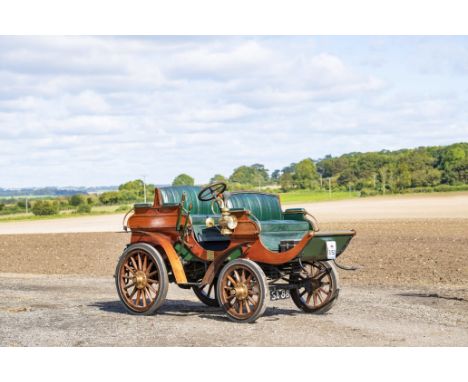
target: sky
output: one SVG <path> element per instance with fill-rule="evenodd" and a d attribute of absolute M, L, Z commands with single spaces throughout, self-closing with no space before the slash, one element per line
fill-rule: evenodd
<path fill-rule="evenodd" d="M 144 176 L 151 183 L 166 184 L 182 172 L 190 174 L 197 183 L 206 183 L 215 174 L 230 175 L 235 167 L 262 162 L 271 172 L 306 158 L 319 159 L 328 154 L 339 155 L 347 152 L 388 150 L 468 141 L 468 37 L 346 37 L 342 36 L 264 37 L 14 37 L 1 36 L 0 41 L 0 187 L 85 186 L 113 185 Z"/>

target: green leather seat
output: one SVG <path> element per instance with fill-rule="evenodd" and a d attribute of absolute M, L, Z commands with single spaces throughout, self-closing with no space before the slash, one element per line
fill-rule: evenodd
<path fill-rule="evenodd" d="M 303 219 L 299 220 L 286 220 L 281 208 L 280 200 L 276 195 L 254 192 L 235 192 L 230 194 L 226 204 L 230 208 L 243 208 L 248 210 L 260 221 L 261 229 L 260 239 L 267 248 L 273 251 L 279 251 L 280 241 L 287 240 L 301 240 L 310 229 L 309 222 Z"/>
<path fill-rule="evenodd" d="M 212 215 L 211 202 L 200 201 L 198 198 L 198 193 L 200 192 L 201 188 L 197 186 L 171 186 L 167 187 L 163 187 L 159 188 L 162 198 L 163 204 L 176 204 L 180 203 L 184 191 L 186 195 L 186 205 L 187 207 L 191 202 L 193 206 L 191 213 L 193 215 Z M 215 211 L 219 211 L 218 205 L 215 205 Z"/>

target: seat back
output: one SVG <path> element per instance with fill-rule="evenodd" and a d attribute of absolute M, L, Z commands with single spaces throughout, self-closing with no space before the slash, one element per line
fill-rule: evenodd
<path fill-rule="evenodd" d="M 211 206 L 211 202 L 206 202 L 198 200 L 198 194 L 201 188 L 197 186 L 169 186 L 159 188 L 162 199 L 162 204 L 177 204 L 181 202 L 182 195 L 185 191 L 186 195 L 186 203 L 187 207 L 191 202 L 193 206 L 191 213 L 193 215 L 212 215 Z M 219 210 L 217 204 L 215 204 L 215 211 Z"/>
<path fill-rule="evenodd" d="M 232 192 L 227 201 L 227 206 L 230 208 L 243 208 L 251 211 L 251 213 L 257 217 L 260 221 L 277 220 L 282 220 L 283 216 L 279 199 L 276 195 L 256 192 Z"/>

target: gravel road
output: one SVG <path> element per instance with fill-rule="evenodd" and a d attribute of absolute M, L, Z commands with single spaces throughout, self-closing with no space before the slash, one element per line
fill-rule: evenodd
<path fill-rule="evenodd" d="M 330 312 L 324 315 L 310 315 L 300 312 L 290 300 L 271 303 L 264 316 L 254 324 L 238 324 L 230 322 L 218 308 L 209 308 L 200 303 L 190 290 L 184 290 L 172 285 L 166 302 L 157 315 L 147 317 L 126 315 L 117 297 L 111 277 L 48 276 L 9 274 L 0 274 L 0 346 L 248 346 L 468 346 L 468 302 L 450 296 L 434 297 L 426 290 L 416 289 L 374 288 L 370 289 L 348 286 L 342 289 L 340 300 Z"/>

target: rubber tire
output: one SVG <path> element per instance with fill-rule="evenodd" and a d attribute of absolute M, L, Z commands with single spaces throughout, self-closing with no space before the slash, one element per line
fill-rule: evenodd
<path fill-rule="evenodd" d="M 162 255 L 152 246 L 146 243 L 136 243 L 127 247 L 121 256 L 117 265 L 115 275 L 115 280 L 117 292 L 121 301 L 123 304 L 126 311 L 131 314 L 136 315 L 154 315 L 156 312 L 165 301 L 168 292 L 169 282 L 167 269 Z M 123 265 L 129 252 L 134 250 L 139 249 L 152 257 L 159 271 L 159 293 L 153 305 L 147 310 L 143 312 L 135 311 L 125 303 L 125 299 L 123 298 L 119 283 L 120 277 L 119 278 L 120 269 Z"/>
<path fill-rule="evenodd" d="M 217 295 L 218 297 L 217 290 L 217 278 L 215 278 L 213 282 L 214 286 L 215 296 L 215 298 L 213 299 L 207 296 L 203 293 L 201 288 L 197 287 L 196 286 L 192 287 L 194 293 L 199 300 L 206 305 L 212 307 L 218 307 L 220 306 L 218 300 Z"/>
<path fill-rule="evenodd" d="M 217 296 L 219 305 L 223 308 L 226 314 L 231 321 L 239 323 L 252 323 L 262 316 L 266 309 L 268 301 L 267 296 L 269 290 L 265 274 L 258 264 L 248 259 L 237 259 L 227 263 L 222 269 L 218 277 L 217 290 Z M 222 279 L 223 279 L 225 274 L 233 267 L 240 264 L 244 265 L 252 271 L 259 283 L 260 295 L 260 301 L 256 312 L 248 318 L 242 320 L 230 315 L 224 306 L 221 300 Z"/>
<path fill-rule="evenodd" d="M 307 313 L 316 314 L 323 314 L 327 312 L 335 305 L 337 301 L 339 296 L 340 286 L 338 272 L 336 266 L 330 261 L 318 261 L 322 264 L 327 268 L 331 270 L 330 274 L 333 282 L 335 286 L 335 290 L 333 295 L 329 302 L 325 305 L 317 309 L 312 309 L 306 305 L 303 304 L 299 295 L 298 289 L 291 289 L 291 297 L 295 305 L 302 310 Z"/>

